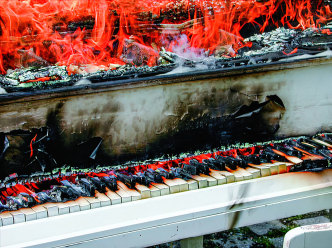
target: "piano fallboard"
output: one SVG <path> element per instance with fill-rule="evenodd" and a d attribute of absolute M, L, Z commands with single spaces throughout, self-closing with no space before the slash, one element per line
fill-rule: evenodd
<path fill-rule="evenodd" d="M 0 247 L 122 247 L 143 247 L 211 233 L 300 214 L 332 208 L 332 169 L 319 172 L 305 172 L 289 173 L 189 191 L 94 209 L 6 226 L 0 227 Z"/>

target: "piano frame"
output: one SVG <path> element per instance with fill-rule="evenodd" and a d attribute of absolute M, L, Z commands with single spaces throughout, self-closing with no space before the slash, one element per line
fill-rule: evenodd
<path fill-rule="evenodd" d="M 320 210 L 332 208 L 332 168 L 321 172 L 307 172 L 289 173 L 195 190 L 153 198 L 115 205 L 22 223 L 0 227 L 0 247 L 99 247 L 143 247 L 207 234 L 226 230 L 236 227 L 245 226 Z"/>

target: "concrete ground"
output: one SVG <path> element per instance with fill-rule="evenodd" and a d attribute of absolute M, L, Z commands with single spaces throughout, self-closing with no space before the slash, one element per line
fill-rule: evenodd
<path fill-rule="evenodd" d="M 329 214 L 327 210 L 316 212 L 292 217 L 284 219 L 267 222 L 245 227 L 232 229 L 227 231 L 212 234 L 204 236 L 204 248 L 278 248 L 282 248 L 284 235 L 290 230 L 299 226 L 331 222 L 329 219 Z M 154 248 L 180 248 L 180 243 L 177 241 L 175 242 L 154 246 Z"/>

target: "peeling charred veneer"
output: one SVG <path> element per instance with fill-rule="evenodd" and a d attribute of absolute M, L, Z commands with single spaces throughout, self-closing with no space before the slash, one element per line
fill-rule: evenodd
<path fill-rule="evenodd" d="M 55 127 L 61 136 L 61 146 L 65 149 L 94 137 L 103 138 L 102 150 L 105 155 L 116 158 L 123 156 L 135 157 L 163 154 L 216 147 L 232 140 L 256 141 L 266 138 L 306 134 L 313 134 L 319 131 L 332 131 L 331 115 L 332 111 L 331 84 L 332 78 L 331 71 L 332 59 L 316 58 L 317 59 L 258 65 L 211 71 L 197 71 L 189 73 L 163 75 L 141 79 L 132 79 L 27 93 L 12 93 L 0 96 L 0 132 L 8 133 L 14 130 L 29 130 L 46 126 Z"/>

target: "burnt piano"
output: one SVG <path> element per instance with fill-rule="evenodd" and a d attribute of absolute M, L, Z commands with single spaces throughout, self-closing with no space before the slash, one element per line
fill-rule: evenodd
<path fill-rule="evenodd" d="M 10 0 L 0 5 L 0 247 L 110 247 L 137 247 L 148 246 L 309 212 L 332 208 L 331 196 L 332 120 L 331 80 L 332 13 L 330 1 L 290 0 L 197 1 L 181 0 L 147 1 L 120 1 L 112 0 L 90 1 Z"/>

